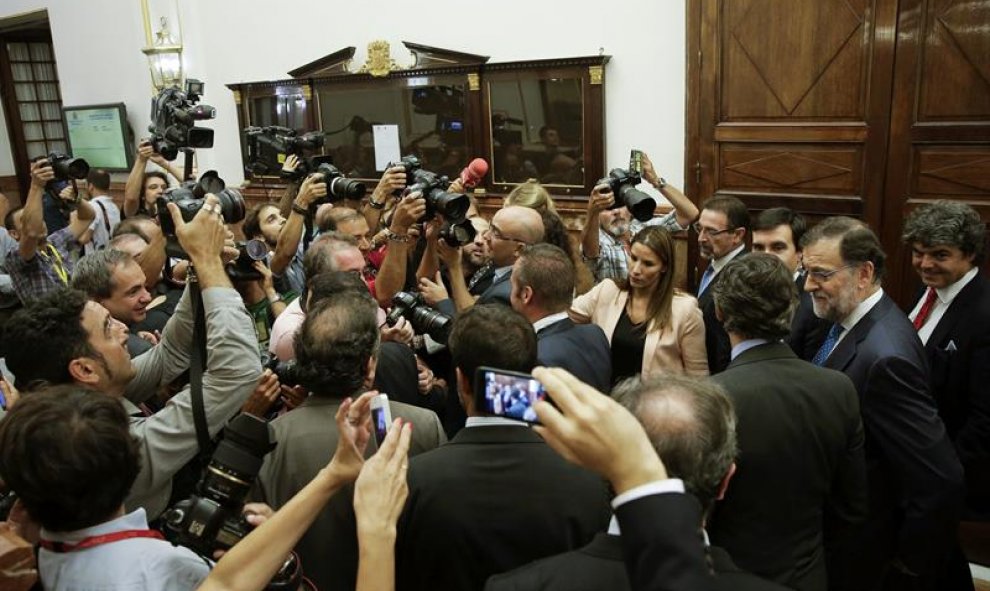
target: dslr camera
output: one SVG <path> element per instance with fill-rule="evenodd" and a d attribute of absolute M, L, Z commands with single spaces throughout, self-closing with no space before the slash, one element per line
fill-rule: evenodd
<path fill-rule="evenodd" d="M 419 221 L 423 222 L 431 220 L 438 214 L 443 215 L 444 223 L 440 231 L 440 238 L 453 247 L 460 246 L 471 242 L 477 232 L 466 218 L 466 214 L 470 206 L 468 195 L 446 192 L 451 183 L 448 178 L 423 169 L 418 157 L 410 155 L 402 158 L 400 162 L 392 166 L 402 166 L 408 180 L 406 189 L 397 192 L 396 196 L 420 192 L 426 204 L 426 211 Z"/>
<path fill-rule="evenodd" d="M 614 203 L 610 209 L 617 209 L 623 207 L 627 207 L 634 218 L 641 222 L 648 221 L 653 217 L 657 204 L 655 199 L 646 193 L 635 188 L 642 182 L 642 177 L 639 172 L 618 168 L 610 170 L 609 176 L 598 181 L 595 185 L 607 185 L 615 197 Z"/>
<path fill-rule="evenodd" d="M 226 187 L 225 183 L 213 169 L 202 174 L 197 181 L 188 181 L 177 187 L 169 189 L 158 198 L 158 210 L 159 224 L 168 241 L 167 249 L 170 256 L 185 257 L 175 238 L 175 227 L 171 216 L 167 208 L 167 203 L 174 203 L 178 207 L 185 222 L 191 221 L 203 206 L 206 194 L 211 193 L 217 196 L 224 223 L 231 224 L 242 221 L 246 211 L 242 195 L 238 190 Z"/>
<path fill-rule="evenodd" d="M 386 323 L 390 326 L 395 326 L 400 317 L 405 317 L 411 324 L 416 333 L 427 334 L 437 343 L 446 344 L 452 327 L 452 318 L 426 304 L 420 295 L 400 290 L 392 299 L 392 307 L 386 318 Z"/>
<path fill-rule="evenodd" d="M 277 171 L 284 180 L 297 181 L 307 177 L 318 165 L 331 162 L 329 156 L 318 155 L 305 158 L 304 154 L 320 149 L 324 146 L 324 134 L 318 131 L 310 132 L 300 135 L 294 129 L 278 126 L 267 126 L 265 127 L 248 127 L 244 129 L 248 158 L 247 172 L 254 175 L 274 175 Z M 283 165 L 288 155 L 295 155 L 299 160 L 299 164 L 293 172 L 283 170 Z"/>
<path fill-rule="evenodd" d="M 81 180 L 87 178 L 90 167 L 84 158 L 75 158 L 60 152 L 53 151 L 47 155 L 47 159 L 53 171 L 55 181 L 68 181 L 71 179 Z"/>
<path fill-rule="evenodd" d="M 257 281 L 261 279 L 261 275 L 254 267 L 254 263 L 260 261 L 267 262 L 268 248 L 264 241 L 256 239 L 237 242 L 238 257 L 226 266 L 226 272 L 229 278 L 234 282 Z"/>
<path fill-rule="evenodd" d="M 348 179 L 334 166 L 328 162 L 324 162 L 317 165 L 312 173 L 318 176 L 317 182 L 327 183 L 327 196 L 314 204 L 316 206 L 322 203 L 338 201 L 342 199 L 361 199 L 366 193 L 366 186 L 358 180 Z"/>
<path fill-rule="evenodd" d="M 198 104 L 204 86 L 202 82 L 194 79 L 187 79 L 185 91 L 175 86 L 163 89 L 152 101 L 151 118 L 153 123 L 149 126 L 151 146 L 155 151 L 170 161 L 175 159 L 180 148 L 211 148 L 213 144 L 214 130 L 196 126 L 195 122 L 215 118 L 215 108 L 204 104 Z"/>

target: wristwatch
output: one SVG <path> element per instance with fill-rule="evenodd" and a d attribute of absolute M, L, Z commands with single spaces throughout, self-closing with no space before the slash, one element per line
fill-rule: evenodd
<path fill-rule="evenodd" d="M 665 187 L 667 186 L 667 181 L 662 177 L 658 177 L 658 181 L 656 185 L 655 186 L 656 189 L 661 190 Z"/>
<path fill-rule="evenodd" d="M 402 235 L 398 234 L 394 232 L 389 229 L 386 229 L 386 236 L 387 240 L 394 242 L 400 242 L 404 243 L 409 242 L 411 238 L 408 234 Z"/>

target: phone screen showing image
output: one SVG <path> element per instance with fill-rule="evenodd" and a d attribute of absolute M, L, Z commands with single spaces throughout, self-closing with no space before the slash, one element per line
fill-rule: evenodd
<path fill-rule="evenodd" d="M 374 425 L 375 433 L 375 437 L 378 444 L 381 445 L 387 435 L 390 421 L 388 416 L 389 414 L 387 407 L 379 407 L 377 408 L 372 408 L 372 421 Z"/>
<path fill-rule="evenodd" d="M 482 381 L 486 411 L 495 415 L 533 423 L 539 423 L 533 407 L 535 403 L 546 398 L 546 392 L 542 384 L 537 380 L 528 375 L 487 369 L 483 370 Z"/>

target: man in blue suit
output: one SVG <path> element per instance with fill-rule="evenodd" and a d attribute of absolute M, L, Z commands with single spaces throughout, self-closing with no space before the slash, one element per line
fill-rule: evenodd
<path fill-rule="evenodd" d="M 812 363 L 845 372 L 857 389 L 866 437 L 865 449 L 869 501 L 868 518 L 862 527 L 842 533 L 837 550 L 828 559 L 829 582 L 832 589 L 938 589 L 937 575 L 947 558 L 958 519 L 962 498 L 963 472 L 931 396 L 929 371 L 922 344 L 911 322 L 881 288 L 886 258 L 875 234 L 860 221 L 845 217 L 828 218 L 807 232 L 802 240 L 807 277 L 805 289 L 812 294 L 815 314 L 833 324 Z"/>
<path fill-rule="evenodd" d="M 572 261 L 561 248 L 548 244 L 537 244 L 524 249 L 513 267 L 511 274 L 511 305 L 532 323 L 538 339 L 538 356 L 540 365 L 564 368 L 584 382 L 605 393 L 610 390 L 612 369 L 610 344 L 602 329 L 594 324 L 575 325 L 567 315 L 573 296 L 575 283 L 575 269 Z"/>

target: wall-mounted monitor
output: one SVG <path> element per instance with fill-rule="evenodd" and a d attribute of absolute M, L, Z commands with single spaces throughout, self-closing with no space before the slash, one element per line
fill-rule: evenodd
<path fill-rule="evenodd" d="M 70 154 L 74 157 L 84 158 L 92 168 L 100 168 L 115 172 L 126 172 L 131 169 L 134 159 L 134 149 L 126 114 L 126 106 L 122 103 L 67 107 L 63 107 L 63 113 Z"/>

